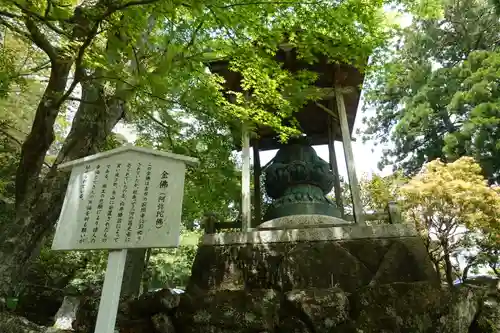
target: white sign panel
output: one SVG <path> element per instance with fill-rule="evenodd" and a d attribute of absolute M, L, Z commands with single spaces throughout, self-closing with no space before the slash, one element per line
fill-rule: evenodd
<path fill-rule="evenodd" d="M 118 153 L 76 164 L 73 167 L 65 200 L 61 213 L 52 247 L 55 250 L 116 249 L 162 247 L 178 247 L 179 239 L 185 171 L 185 162 L 178 159 L 148 154 L 134 150 L 125 150 Z"/>

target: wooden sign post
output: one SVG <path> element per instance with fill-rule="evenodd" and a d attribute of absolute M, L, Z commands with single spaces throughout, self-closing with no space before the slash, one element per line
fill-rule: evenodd
<path fill-rule="evenodd" d="M 53 250 L 86 250 L 105 249 L 109 250 L 108 260 L 95 331 L 95 333 L 113 333 L 115 324 L 127 252 L 128 248 L 160 248 L 177 247 L 179 243 L 182 205 L 186 164 L 196 165 L 198 161 L 194 158 L 131 146 L 126 146 L 59 165 L 59 169 L 66 170 L 71 169 L 71 176 L 56 231 L 52 247 Z"/>

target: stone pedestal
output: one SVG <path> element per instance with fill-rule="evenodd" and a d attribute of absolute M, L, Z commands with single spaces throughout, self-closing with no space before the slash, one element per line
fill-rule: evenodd
<path fill-rule="evenodd" d="M 300 215 L 296 215 L 286 216 L 270 220 L 260 224 L 255 228 L 258 230 L 285 230 L 289 229 L 322 228 L 327 228 L 341 226 L 350 226 L 354 225 L 353 222 L 350 222 L 337 217 L 315 214 L 304 214 Z"/>
<path fill-rule="evenodd" d="M 402 224 L 373 226 L 342 225 L 333 227 L 274 230 L 257 230 L 249 232 L 205 235 L 199 248 L 193 267 L 191 280 L 176 312 L 176 327 L 186 333 L 211 332 L 300 333 L 411 332 L 432 332 L 467 333 L 478 309 L 477 298 L 471 290 L 464 288 L 454 291 L 442 290 L 423 243 L 412 226 Z"/>
<path fill-rule="evenodd" d="M 403 224 L 395 225 L 364 226 L 348 225 L 333 227 L 274 230 L 259 230 L 243 233 L 225 233 L 205 235 L 200 246 L 193 266 L 191 279 L 186 292 L 197 290 L 211 291 L 218 290 L 238 290 L 271 289 L 283 291 L 306 288 L 329 288 L 338 287 L 350 292 L 364 286 L 382 283 L 427 281 L 433 283 L 438 283 L 436 274 L 422 241 L 412 226 Z"/>

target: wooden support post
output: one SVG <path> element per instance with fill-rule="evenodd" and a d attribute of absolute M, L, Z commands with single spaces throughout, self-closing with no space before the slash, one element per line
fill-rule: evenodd
<path fill-rule="evenodd" d="M 212 213 L 205 213 L 203 219 L 203 227 L 206 235 L 207 234 L 212 234 L 216 232 L 216 227 L 217 217 Z"/>
<path fill-rule="evenodd" d="M 251 209 L 250 186 L 250 139 L 248 126 L 245 122 L 242 125 L 242 180 L 241 184 L 242 196 L 242 203 L 241 207 L 242 211 L 242 231 L 248 231 L 251 227 Z"/>
<path fill-rule="evenodd" d="M 260 158 L 259 151 L 258 140 L 254 140 L 252 145 L 253 151 L 254 175 L 254 218 L 252 227 L 256 227 L 262 223 L 261 210 L 261 185 L 260 181 L 261 171 Z"/>
<path fill-rule="evenodd" d="M 108 259 L 106 272 L 98 310 L 97 320 L 94 333 L 111 333 L 115 332 L 115 326 L 120 297 L 122 281 L 127 254 L 127 249 L 121 250 L 109 250 Z"/>
<path fill-rule="evenodd" d="M 347 117 L 343 95 L 340 86 L 335 86 L 335 93 L 340 124 L 343 144 L 349 181 L 353 204 L 353 210 L 355 222 L 359 224 L 364 224 L 364 218 L 359 185 L 355 170 L 351 139 Z"/>
<path fill-rule="evenodd" d="M 342 197 L 342 193 L 340 181 L 340 177 L 339 173 L 338 166 L 334 144 L 335 142 L 335 119 L 329 115 L 328 120 L 328 135 L 329 139 L 328 143 L 329 155 L 329 160 L 331 169 L 335 175 L 334 191 L 335 195 L 335 199 L 337 206 L 341 213 L 341 217 L 344 218 L 345 212 L 344 214 L 344 209 Z"/>
<path fill-rule="evenodd" d="M 394 224 L 398 224 L 402 223 L 402 216 L 400 208 L 395 201 L 390 201 L 388 204 L 387 209 L 389 217 L 389 223 Z"/>

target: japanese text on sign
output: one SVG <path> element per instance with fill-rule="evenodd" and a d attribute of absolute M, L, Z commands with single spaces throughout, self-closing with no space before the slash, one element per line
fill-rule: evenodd
<path fill-rule="evenodd" d="M 106 159 L 81 164 L 73 169 L 53 245 L 53 249 L 109 249 L 151 247 L 164 247 L 178 242 L 184 181 L 185 163 L 174 158 L 165 158 L 132 152 Z"/>
<path fill-rule="evenodd" d="M 161 178 L 158 185 L 159 189 L 160 189 L 158 197 L 156 213 L 156 228 L 162 228 L 164 224 L 164 220 L 165 202 L 167 195 L 167 191 L 169 183 L 169 174 L 167 171 L 163 171 L 161 175 Z"/>

